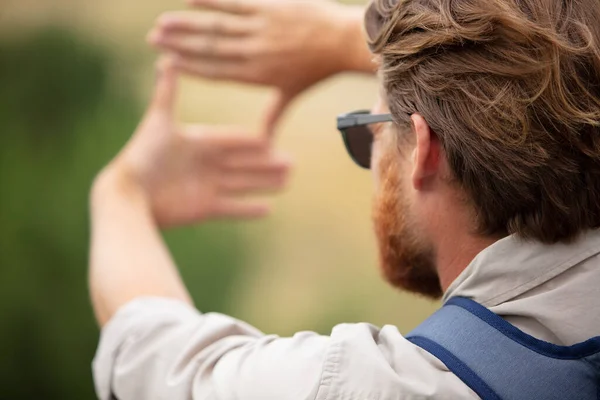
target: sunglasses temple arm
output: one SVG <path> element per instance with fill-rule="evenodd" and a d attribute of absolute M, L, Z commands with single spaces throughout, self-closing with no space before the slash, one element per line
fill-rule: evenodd
<path fill-rule="evenodd" d="M 356 125 L 366 125 L 376 123 L 380 123 L 393 121 L 392 115 L 390 114 L 382 114 L 372 115 L 368 114 L 366 115 L 356 115 Z"/>
<path fill-rule="evenodd" d="M 366 114 L 362 115 L 347 115 L 338 117 L 337 122 L 337 129 L 344 129 L 357 126 L 367 125 L 375 123 L 389 122 L 393 120 L 391 114 L 381 114 L 375 115 Z"/>

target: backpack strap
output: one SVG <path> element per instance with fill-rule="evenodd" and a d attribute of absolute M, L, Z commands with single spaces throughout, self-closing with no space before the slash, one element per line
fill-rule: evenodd
<path fill-rule="evenodd" d="M 571 346 L 560 346 L 536 339 L 520 330 L 486 308 L 471 299 L 455 297 L 405 337 L 410 341 L 436 357 L 478 395 L 485 400 L 540 399 L 553 400 L 600 400 L 600 336 Z"/>

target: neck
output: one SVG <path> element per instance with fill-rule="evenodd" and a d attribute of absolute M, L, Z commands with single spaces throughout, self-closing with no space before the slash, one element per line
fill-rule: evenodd
<path fill-rule="evenodd" d="M 451 284 L 481 251 L 488 247 L 501 238 L 499 237 L 485 237 L 474 235 L 471 230 L 466 230 L 465 227 L 472 226 L 467 221 L 463 221 L 459 218 L 452 221 L 445 221 L 444 228 L 438 230 L 439 234 L 436 249 L 436 264 L 441 286 L 445 293 Z"/>

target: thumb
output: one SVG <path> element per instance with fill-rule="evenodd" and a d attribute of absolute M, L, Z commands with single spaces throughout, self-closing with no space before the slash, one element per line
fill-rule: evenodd
<path fill-rule="evenodd" d="M 296 93 L 286 92 L 282 90 L 277 90 L 271 100 L 264 118 L 263 125 L 265 134 L 267 138 L 271 138 L 274 134 L 276 128 L 286 109 L 295 97 Z"/>
<path fill-rule="evenodd" d="M 151 107 L 151 111 L 171 114 L 174 110 L 177 91 L 177 83 L 178 73 L 175 64 L 175 59 L 171 56 L 162 56 L 157 63 L 157 77 Z"/>

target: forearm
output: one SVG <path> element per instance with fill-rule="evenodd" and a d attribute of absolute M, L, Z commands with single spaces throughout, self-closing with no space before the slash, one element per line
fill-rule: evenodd
<path fill-rule="evenodd" d="M 91 192 L 91 244 L 89 277 L 92 302 L 98 323 L 102 326 L 110 319 L 119 308 L 135 298 L 142 296 L 154 296 L 175 298 L 191 303 L 190 297 L 179 275 L 175 265 L 154 221 L 143 195 L 125 183 L 123 177 L 113 171 L 105 171 L 97 179 Z"/>
<path fill-rule="evenodd" d="M 374 56 L 370 51 L 367 45 L 364 29 L 364 14 L 365 10 L 363 6 L 343 6 L 345 16 L 341 19 L 343 26 L 344 34 L 342 35 L 343 40 L 339 45 L 338 53 L 341 60 L 343 60 L 342 70 L 346 71 L 376 74 L 377 66 L 374 60 Z"/>

